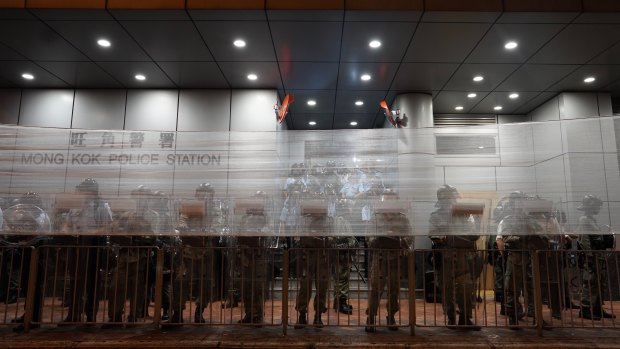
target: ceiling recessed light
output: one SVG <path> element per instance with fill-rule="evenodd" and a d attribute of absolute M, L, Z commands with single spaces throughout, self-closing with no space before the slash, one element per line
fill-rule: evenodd
<path fill-rule="evenodd" d="M 473 98 L 477 97 L 477 94 L 475 93 L 470 93 L 466 96 L 469 98 Z"/>
<path fill-rule="evenodd" d="M 356 106 L 360 106 L 364 105 L 364 102 L 360 100 L 356 101 L 355 104 Z"/>
<path fill-rule="evenodd" d="M 518 45 L 518 43 L 513 41 L 509 41 L 511 42 L 507 42 L 504 47 L 507 49 L 511 50 L 516 48 Z"/>
<path fill-rule="evenodd" d="M 235 46 L 241 48 L 246 46 L 246 42 L 244 40 L 238 39 L 233 42 L 234 47 Z"/>
<path fill-rule="evenodd" d="M 308 100 L 307 103 L 307 105 L 311 106 L 315 106 L 317 104 L 315 100 Z"/>
<path fill-rule="evenodd" d="M 511 93 L 509 96 L 510 99 L 515 99 L 519 97 L 519 94 L 517 93 Z"/>
<path fill-rule="evenodd" d="M 380 41 L 376 40 L 373 40 L 369 42 L 369 46 L 372 48 L 376 48 L 380 47 L 382 43 Z"/>
<path fill-rule="evenodd" d="M 486 147 L 482 146 L 478 146 L 478 149 L 483 149 Z"/>
<path fill-rule="evenodd" d="M 595 77 L 588 77 L 583 80 L 586 83 L 591 83 L 595 81 L 596 80 Z"/>
<path fill-rule="evenodd" d="M 482 76 L 475 76 L 473 79 L 473 81 L 478 82 L 482 81 L 483 79 L 484 81 L 484 77 Z"/>
<path fill-rule="evenodd" d="M 135 74 L 135 79 L 140 81 L 144 81 L 146 78 L 145 76 L 141 74 L 137 74 L 136 76 Z"/>
<path fill-rule="evenodd" d="M 497 110 L 502 110 L 502 106 L 496 106 L 492 109 Z"/>
<path fill-rule="evenodd" d="M 111 42 L 109 40 L 105 39 L 99 39 L 97 42 L 98 45 L 102 47 L 109 47 L 111 46 Z"/>
<path fill-rule="evenodd" d="M 370 80 L 371 78 L 372 77 L 368 74 L 364 74 L 361 76 L 361 80 L 366 81 Z"/>
<path fill-rule="evenodd" d="M 359 124 L 355 121 L 351 121 L 350 124 L 352 126 L 356 126 Z"/>
<path fill-rule="evenodd" d="M 459 111 L 464 109 L 464 107 L 462 106 L 457 106 L 456 105 L 455 110 L 459 110 Z"/>
<path fill-rule="evenodd" d="M 248 76 L 247 74 L 247 79 L 252 80 L 257 80 L 258 76 L 255 74 L 249 74 Z"/>
<path fill-rule="evenodd" d="M 308 125 L 309 124 L 311 126 L 317 125 L 316 124 L 316 122 L 314 121 L 309 121 Z"/>
<path fill-rule="evenodd" d="M 25 79 L 30 80 L 34 79 L 34 75 L 33 75 L 29 73 L 23 73 L 22 76 Z"/>

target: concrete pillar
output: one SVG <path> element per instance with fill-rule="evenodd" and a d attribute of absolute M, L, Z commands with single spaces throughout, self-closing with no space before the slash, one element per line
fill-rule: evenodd
<path fill-rule="evenodd" d="M 430 94 L 418 93 L 405 93 L 397 96 L 391 106 L 393 110 L 400 109 L 400 117 L 407 116 L 407 123 L 405 128 L 418 128 L 433 127 L 433 116 L 432 97 Z M 386 121 L 384 124 L 384 128 L 392 127 L 386 117 Z"/>

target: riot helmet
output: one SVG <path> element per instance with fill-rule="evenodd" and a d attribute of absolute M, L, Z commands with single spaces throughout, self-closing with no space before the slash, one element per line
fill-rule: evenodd
<path fill-rule="evenodd" d="M 438 189 L 437 192 L 437 198 L 439 202 L 446 201 L 455 200 L 458 198 L 460 198 L 460 194 L 458 192 L 456 188 L 450 185 L 444 185 Z"/>
<path fill-rule="evenodd" d="M 214 193 L 214 189 L 212 185 L 209 183 L 204 182 L 206 183 L 202 183 L 196 188 L 195 193 L 195 198 L 200 200 L 204 200 L 208 198 L 213 198 Z"/>
<path fill-rule="evenodd" d="M 148 200 L 152 193 L 151 189 L 144 185 L 140 185 L 133 190 L 132 189 L 131 196 L 136 202 L 136 207 L 137 211 L 142 212 L 148 209 Z"/>
<path fill-rule="evenodd" d="M 167 210 L 168 202 L 168 197 L 166 193 L 162 191 L 158 190 L 153 192 L 151 197 L 153 202 L 152 209 L 159 212 Z"/>
<path fill-rule="evenodd" d="M 76 185 L 76 190 L 80 193 L 86 193 L 91 194 L 98 195 L 99 191 L 99 187 L 97 181 L 92 178 L 87 178 L 81 182 L 77 187 Z"/>
<path fill-rule="evenodd" d="M 42 201 L 38 193 L 30 191 L 24 194 L 23 194 L 19 200 L 19 204 L 24 204 L 36 206 L 41 208 L 43 205 Z"/>
<path fill-rule="evenodd" d="M 583 197 L 580 207 L 579 205 L 576 209 L 582 211 L 587 212 L 598 213 L 603 203 L 602 202 L 596 195 L 590 194 L 588 194 Z"/>

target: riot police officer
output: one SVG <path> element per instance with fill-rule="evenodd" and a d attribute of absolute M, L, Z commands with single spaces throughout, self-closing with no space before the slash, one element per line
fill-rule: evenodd
<path fill-rule="evenodd" d="M 614 247 L 613 235 L 603 235 L 595 217 L 600 211 L 603 202 L 595 195 L 588 194 L 584 196 L 580 206 L 576 208 L 584 213 L 579 219 L 579 223 L 577 231 L 579 235 L 578 245 L 580 249 L 585 251 L 582 255 L 582 293 L 580 317 L 593 320 L 599 320 L 602 318 L 615 318 L 614 314 L 605 311 L 602 307 L 603 302 L 602 297 L 607 286 L 607 276 L 606 257 L 604 253 L 597 251 L 603 251 Z"/>
<path fill-rule="evenodd" d="M 370 247 L 373 253 L 371 260 L 370 285 L 370 293 L 369 306 L 366 312 L 368 316 L 366 323 L 365 332 L 376 332 L 375 323 L 381 296 L 386 285 L 388 297 L 386 323 L 389 330 L 394 331 L 398 330 L 394 314 L 400 310 L 399 302 L 400 284 L 402 269 L 400 259 L 403 255 L 403 251 L 413 248 L 413 239 L 411 235 L 411 227 L 407 216 L 402 212 L 391 210 L 382 210 L 375 214 L 376 233 L 382 235 L 373 237 L 370 241 Z M 397 199 L 397 195 L 387 188 L 382 195 L 382 201 Z"/>
<path fill-rule="evenodd" d="M 83 321 L 81 316 L 85 314 L 88 322 L 94 322 L 98 309 L 100 296 L 98 270 L 99 260 L 102 256 L 101 251 L 95 247 L 104 245 L 105 237 L 109 235 L 112 221 L 112 214 L 109 204 L 102 199 L 99 194 L 99 186 L 96 180 L 87 177 L 76 188 L 76 192 L 83 196 L 82 207 L 71 209 L 68 215 L 63 229 L 65 234 L 76 236 L 77 248 L 70 248 L 69 259 L 70 272 L 73 277 L 69 284 L 69 291 L 66 299 L 69 303 L 68 312 L 61 325 L 74 323 Z"/>
<path fill-rule="evenodd" d="M 437 197 L 436 210 L 431 214 L 430 221 L 431 229 L 429 233 L 431 239 L 440 252 L 435 254 L 435 266 L 438 272 L 438 278 L 442 293 L 444 312 L 448 319 L 448 326 L 464 326 L 463 329 L 478 330 L 482 329 L 471 321 L 474 301 L 474 273 L 471 269 L 475 255 L 475 243 L 479 236 L 470 235 L 473 227 L 468 216 L 454 215 L 452 210 L 460 195 L 455 187 L 448 185 L 444 185 L 437 190 Z M 456 319 L 457 312 L 459 316 L 457 324 Z"/>

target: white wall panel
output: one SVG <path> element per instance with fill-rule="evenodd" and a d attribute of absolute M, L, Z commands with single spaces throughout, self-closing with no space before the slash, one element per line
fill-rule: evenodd
<path fill-rule="evenodd" d="M 0 124 L 17 124 L 18 120 L 20 104 L 21 96 L 21 90 L 17 89 L 0 89 Z"/>
<path fill-rule="evenodd" d="M 613 114 L 612 106 L 611 95 L 610 93 L 597 93 L 598 103 L 598 107 L 599 115 L 602 116 L 612 116 Z"/>
<path fill-rule="evenodd" d="M 559 101 L 560 119 L 571 119 L 582 118 L 599 117 L 597 93 L 566 93 L 566 92 L 559 95 Z"/>
<path fill-rule="evenodd" d="M 25 126 L 55 127 L 64 128 L 70 128 L 73 108 L 74 90 L 69 90 L 59 89 L 57 90 L 23 90 L 20 113 L 19 124 Z"/>
<path fill-rule="evenodd" d="M 74 107 L 72 128 L 118 130 L 123 130 L 125 112 L 126 96 L 127 92 L 124 90 L 92 90 L 80 89 L 76 91 Z"/>
<path fill-rule="evenodd" d="M 454 186 L 461 192 L 484 191 L 496 191 L 495 174 L 495 167 L 446 167 L 446 184 Z"/>
<path fill-rule="evenodd" d="M 537 108 L 529 114 L 533 122 L 549 121 L 556 120 L 560 120 L 559 101 L 559 97 L 554 97 L 554 98 L 546 102 L 542 105 Z"/>
<path fill-rule="evenodd" d="M 534 147 L 534 158 L 536 162 L 544 161 L 562 154 L 563 153 L 561 135 L 561 126 L 560 122 L 548 122 L 544 123 L 536 123 L 532 124 Z"/>
<path fill-rule="evenodd" d="M 178 127 L 178 131 L 228 131 L 230 127 L 230 114 L 231 90 L 181 90 L 179 98 Z"/>
<path fill-rule="evenodd" d="M 620 123 L 620 120 L 613 121 L 617 119 L 607 117 L 599 118 L 601 130 L 601 134 L 603 147 L 603 152 L 618 152 L 618 147 L 616 137 L 615 123 Z M 617 136 L 620 137 L 620 135 Z"/>
<path fill-rule="evenodd" d="M 500 197 L 508 194 L 513 191 L 521 191 L 532 194 L 536 194 L 536 183 L 534 167 L 526 166 L 522 167 L 497 167 L 496 169 L 497 191 Z"/>
<path fill-rule="evenodd" d="M 620 175 L 618 154 L 613 153 L 611 154 L 603 154 L 604 159 L 605 163 L 605 172 L 607 188 L 608 198 L 609 201 L 620 201 Z"/>
<path fill-rule="evenodd" d="M 178 98 L 178 90 L 128 90 L 125 123 L 125 130 L 151 130 L 172 131 L 176 130 Z"/>
<path fill-rule="evenodd" d="M 605 172 L 603 155 L 600 153 L 593 154 L 589 153 L 570 153 L 565 156 L 565 161 L 568 189 L 568 201 L 577 201 L 587 194 L 592 194 L 596 195 L 604 201 L 607 201 L 607 189 L 605 185 Z"/>
<path fill-rule="evenodd" d="M 231 100 L 231 131 L 275 131 L 277 122 L 273 107 L 278 100 L 277 94 L 277 90 L 233 90 Z"/>
<path fill-rule="evenodd" d="M 601 126 L 598 118 L 594 119 L 588 119 L 570 120 L 562 121 L 562 134 L 563 148 L 565 152 L 602 152 L 601 133 Z"/>
<path fill-rule="evenodd" d="M 531 120 L 531 116 L 529 115 L 497 115 L 497 118 L 498 124 L 519 123 L 530 122 Z"/>
<path fill-rule="evenodd" d="M 499 125 L 499 147 L 502 166 L 520 166 L 531 165 L 534 161 L 532 128 L 530 124 L 515 124 L 511 125 Z"/>
<path fill-rule="evenodd" d="M 541 163 L 539 163 L 535 166 L 536 186 L 536 193 L 542 197 L 550 199 L 555 202 L 566 201 L 566 181 L 563 157 L 558 157 Z"/>

